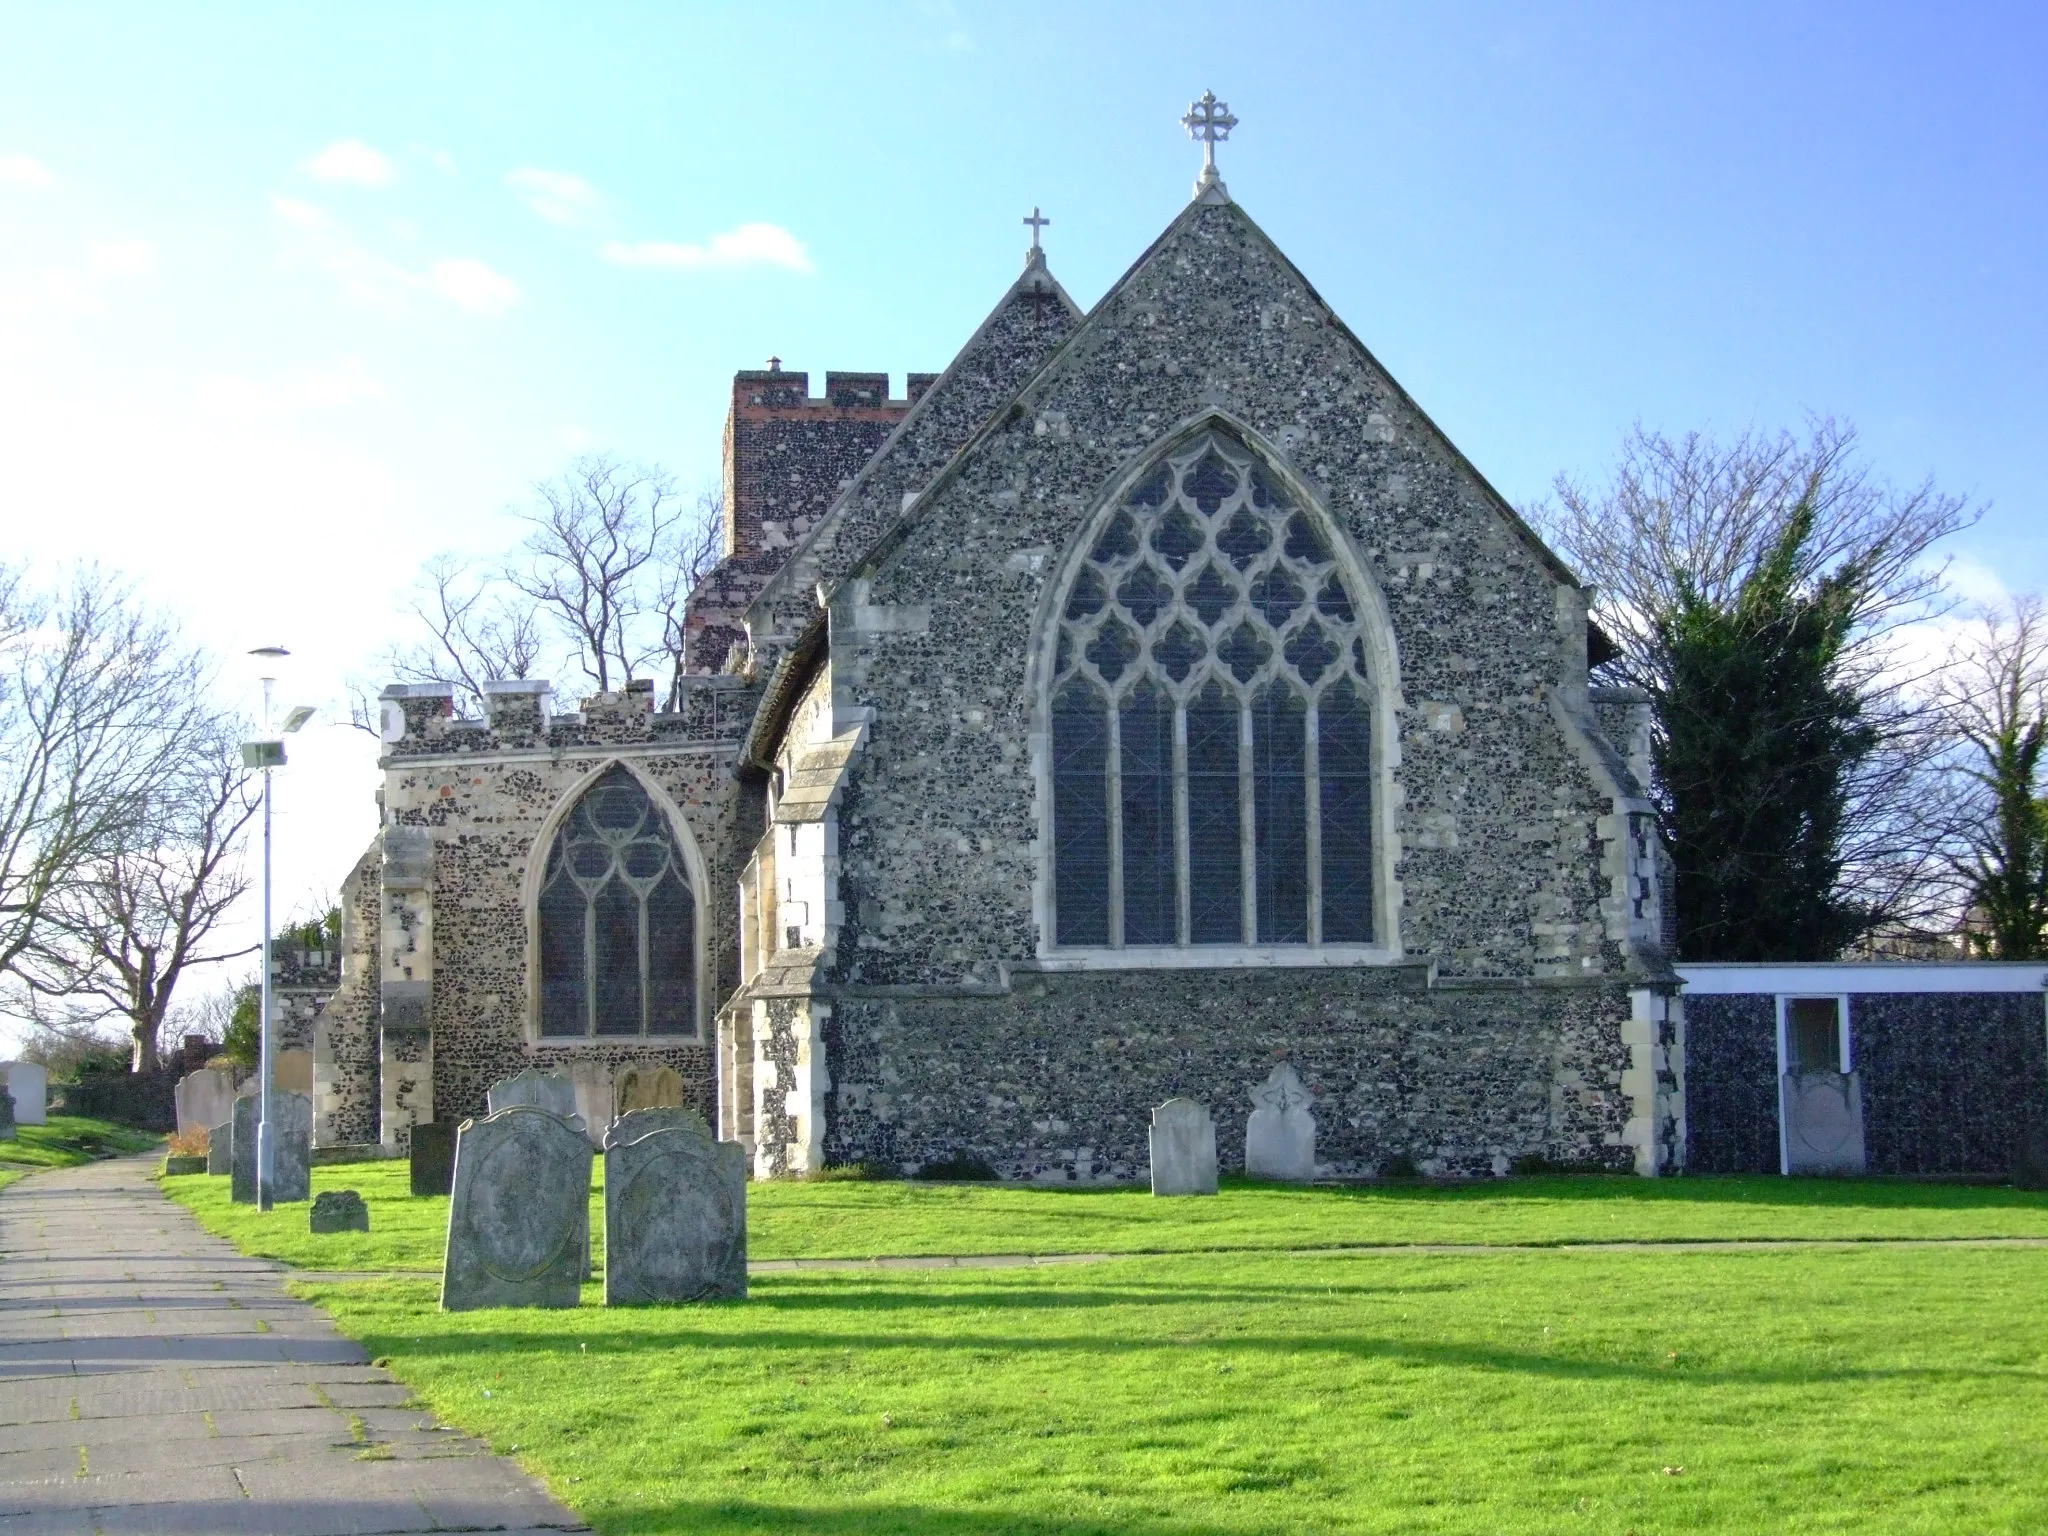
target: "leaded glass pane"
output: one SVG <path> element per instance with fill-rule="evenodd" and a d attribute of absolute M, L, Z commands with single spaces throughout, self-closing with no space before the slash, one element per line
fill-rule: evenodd
<path fill-rule="evenodd" d="M 1291 690 L 1277 683 L 1265 688 L 1251 705 L 1256 846 L 1256 896 L 1258 939 L 1264 943 L 1307 941 L 1307 895 L 1306 702 Z"/>
<path fill-rule="evenodd" d="M 1348 681 L 1341 681 L 1325 693 L 1319 702 L 1318 757 L 1320 814 L 1321 936 L 1325 943 L 1370 943 L 1373 936 L 1371 798 L 1372 777 L 1369 705 Z"/>
<path fill-rule="evenodd" d="M 1056 923 L 1056 942 L 1073 945 L 1101 945 L 1109 943 L 1109 823 L 1107 802 L 1108 724 L 1106 702 L 1092 686 L 1078 678 L 1056 694 L 1051 713 Z"/>
<path fill-rule="evenodd" d="M 1119 727 L 1121 780 L 1123 904 L 1123 942 L 1128 945 L 1172 944 L 1176 940 L 1177 912 L 1173 801 L 1173 708 L 1170 699 L 1147 682 L 1134 689 L 1121 706 Z"/>
<path fill-rule="evenodd" d="M 1243 937 L 1240 758 L 1240 707 L 1236 697 L 1219 684 L 1212 684 L 1188 704 L 1186 719 L 1190 939 L 1195 944 L 1238 943 Z"/>
<path fill-rule="evenodd" d="M 615 766 L 586 791 L 564 820 L 549 853 L 538 906 L 541 1033 L 548 1037 L 696 1032 L 695 907 L 672 829 L 637 780 L 625 768 Z"/>

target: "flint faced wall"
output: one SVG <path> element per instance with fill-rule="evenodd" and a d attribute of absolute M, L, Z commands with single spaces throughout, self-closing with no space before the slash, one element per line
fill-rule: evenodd
<path fill-rule="evenodd" d="M 386 827 L 421 829 L 431 841 L 433 961 L 430 1002 L 433 1120 L 455 1120 L 484 1113 L 488 1085 L 527 1066 L 554 1066 L 592 1080 L 599 1099 L 617 1069 L 629 1065 L 672 1066 L 684 1077 L 688 1101 L 708 1118 L 715 1110 L 710 1023 L 717 1005 L 738 981 L 732 891 L 739 873 L 731 849 L 752 847 L 759 827 L 734 827 L 749 814 L 730 773 L 739 735 L 751 718 L 753 694 L 717 678 L 694 686 L 679 712 L 655 713 L 644 687 L 593 699 L 582 713 L 549 718 L 530 696 L 493 701 L 492 722 L 455 720 L 405 701 L 408 728 L 384 758 Z M 701 1039 L 608 1037 L 592 1040 L 539 1039 L 530 989 L 528 870 L 546 858 L 554 818 L 586 783 L 613 761 L 625 763 L 675 804 L 699 857 L 703 877 L 697 893 L 703 1030 Z"/>
<path fill-rule="evenodd" d="M 1152 1106 L 1181 1095 L 1211 1107 L 1222 1167 L 1241 1170 L 1250 1091 L 1284 1058 L 1316 1094 L 1317 1163 L 1333 1175 L 1369 1175 L 1400 1154 L 1431 1174 L 1500 1174 L 1520 1155 L 1627 1171 L 1636 1165 L 1628 1124 L 1643 1109 L 1625 1092 L 1627 991 L 1599 985 L 1429 987 L 1424 967 L 1019 975 L 1011 992 L 983 997 L 882 996 L 851 989 L 836 997 L 823 1031 L 831 1071 L 825 1157 L 833 1163 L 875 1159 L 906 1168 L 963 1153 L 984 1159 L 1007 1177 L 1046 1180 L 1140 1180 L 1146 1175 L 1148 1116 Z"/>

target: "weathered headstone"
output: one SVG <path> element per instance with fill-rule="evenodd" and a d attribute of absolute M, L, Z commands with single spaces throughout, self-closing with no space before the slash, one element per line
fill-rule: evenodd
<path fill-rule="evenodd" d="M 232 1175 L 233 1122 L 231 1116 L 227 1119 L 209 1129 L 208 1158 L 207 1174 L 215 1176 Z"/>
<path fill-rule="evenodd" d="M 415 1196 L 448 1195 L 452 1191 L 457 1123 L 452 1121 L 415 1122 L 410 1131 L 410 1193 Z"/>
<path fill-rule="evenodd" d="M 531 1105 L 516 1104 L 459 1126 L 441 1304 L 448 1311 L 501 1306 L 570 1307 L 577 1305 L 588 1249 L 588 1216 L 593 1152 L 578 1123 Z"/>
<path fill-rule="evenodd" d="M 1207 1107 L 1190 1099 L 1176 1097 L 1152 1110 L 1149 1139 L 1152 1194 L 1159 1196 L 1214 1195 L 1218 1190 L 1218 1164 L 1214 1123 Z"/>
<path fill-rule="evenodd" d="M 747 1287 L 745 1190 L 747 1158 L 738 1142 L 714 1142 L 700 1119 L 687 1111 L 694 1123 L 675 1121 L 662 1128 L 642 1130 L 652 1116 L 673 1114 L 670 1110 L 651 1109 L 624 1116 L 613 1125 L 605 1150 L 606 1305 L 686 1302 L 714 1297 L 745 1297 Z"/>
<path fill-rule="evenodd" d="M 675 1129 L 690 1130 L 710 1141 L 713 1137 L 708 1124 L 696 1110 L 681 1106 L 639 1109 L 623 1113 L 612 1122 L 606 1137 L 606 1146 L 635 1139 L 658 1130 Z"/>
<path fill-rule="evenodd" d="M 180 1133 L 210 1128 L 229 1118 L 234 1097 L 234 1085 L 231 1072 L 213 1068 L 203 1068 L 186 1074 L 176 1085 L 175 1094 L 178 1129 Z"/>
<path fill-rule="evenodd" d="M 302 1202 L 310 1198 L 312 1106 L 308 1095 L 273 1091 L 271 1098 L 272 1179 L 270 1194 L 274 1203 Z M 252 1095 L 235 1099 L 232 1126 L 231 1201 L 254 1204 L 257 1199 L 257 1132 L 261 1109 L 260 1096 Z"/>
<path fill-rule="evenodd" d="M 370 1231 L 370 1221 L 368 1209 L 359 1192 L 354 1190 L 332 1190 L 322 1192 L 313 1201 L 310 1213 L 310 1231 L 315 1234 Z"/>
<path fill-rule="evenodd" d="M 280 1050 L 276 1053 L 272 1077 L 273 1089 L 311 1095 L 313 1080 L 313 1056 L 310 1051 L 298 1048 Z"/>
<path fill-rule="evenodd" d="M 47 1123 L 47 1072 L 43 1066 L 34 1062 L 13 1061 L 4 1064 L 6 1096 L 11 1099 L 14 1122 L 19 1125 L 43 1125 Z"/>
<path fill-rule="evenodd" d="M 18 1141 L 18 1135 L 15 1121 L 11 1095 L 0 1091 L 0 1141 Z"/>
<path fill-rule="evenodd" d="M 1255 1108 L 1247 1121 L 1245 1170 L 1250 1176 L 1304 1183 L 1314 1178 L 1316 1122 L 1308 1107 L 1312 1098 L 1292 1065 L 1282 1062 L 1250 1095 Z"/>
<path fill-rule="evenodd" d="M 523 1105 L 541 1108 L 564 1119 L 579 1120 L 574 1083 L 566 1074 L 527 1068 L 512 1076 L 493 1083 L 487 1091 L 488 1115 L 494 1115 L 506 1108 Z"/>
<path fill-rule="evenodd" d="M 629 1066 L 619 1073 L 615 1093 L 616 1111 L 619 1116 L 645 1109 L 679 1107 L 685 1102 L 682 1075 L 672 1066 Z"/>
<path fill-rule="evenodd" d="M 1781 1080 L 1781 1111 L 1788 1173 L 1860 1174 L 1867 1170 L 1860 1074 L 1816 1071 L 1785 1074 Z"/>

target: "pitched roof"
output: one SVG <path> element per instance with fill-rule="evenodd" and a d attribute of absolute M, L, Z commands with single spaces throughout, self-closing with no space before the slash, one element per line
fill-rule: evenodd
<path fill-rule="evenodd" d="M 1281 298 L 1291 286 L 1314 307 L 1319 324 L 1335 332 L 1385 389 L 1401 415 L 1438 443 L 1480 487 L 1491 509 L 1555 578 L 1577 587 L 1578 579 L 1340 318 L 1280 248 L 1220 186 L 1188 204 L 1030 377 L 1022 381 L 1011 399 L 985 413 L 980 428 L 890 521 L 875 531 L 860 559 L 844 567 L 847 573 L 871 569 L 936 499 L 942 488 L 1011 417 L 1056 390 L 1095 351 L 1128 339 L 1144 345 L 1138 326 L 1161 306 L 1149 294 L 1175 286 L 1162 269 L 1219 271 L 1218 249 L 1248 242 L 1270 268 L 1262 285 L 1265 298 Z M 1246 292 L 1223 296 L 1235 311 L 1256 304 L 1259 295 Z M 1238 313 L 1235 321 L 1259 318 Z"/>
<path fill-rule="evenodd" d="M 820 614 L 816 594 L 819 583 L 833 584 L 858 565 L 877 535 L 891 524 L 997 408 L 1005 404 L 1083 318 L 1081 312 L 1038 255 L 1032 260 L 952 361 L 755 598 L 746 617 L 756 653 L 781 659 Z"/>

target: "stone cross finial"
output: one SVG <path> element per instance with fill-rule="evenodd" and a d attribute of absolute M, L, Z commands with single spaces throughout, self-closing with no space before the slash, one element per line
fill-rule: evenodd
<path fill-rule="evenodd" d="M 1230 112 L 1226 103 L 1219 101 L 1212 91 L 1205 91 L 1201 99 L 1191 104 L 1187 113 L 1181 120 L 1191 139 L 1201 142 L 1204 148 L 1204 166 L 1197 184 L 1197 195 L 1209 186 L 1221 184 L 1215 158 L 1215 144 L 1226 139 L 1239 121 Z"/>
<path fill-rule="evenodd" d="M 1044 257 L 1040 237 L 1041 228 L 1048 226 L 1052 221 L 1042 215 L 1035 204 L 1031 215 L 1020 221 L 1032 229 L 1031 244 L 1026 256 L 1026 268 L 1044 265 Z"/>

